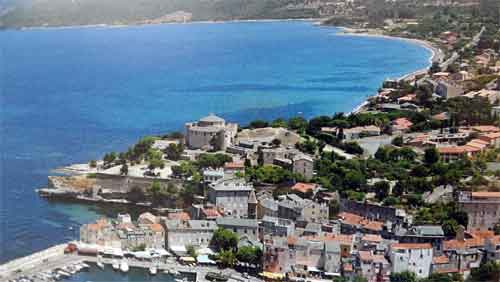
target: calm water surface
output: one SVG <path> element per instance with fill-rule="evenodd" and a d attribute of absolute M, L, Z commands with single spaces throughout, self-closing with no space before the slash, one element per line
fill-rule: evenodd
<path fill-rule="evenodd" d="M 315 26 L 309 22 L 261 22 L 257 23 L 183 24 L 114 28 L 80 28 L 10 31 L 0 31 L 0 153 L 0 197 L 0 263 L 75 237 L 79 225 L 93 220 L 104 212 L 96 208 L 73 204 L 53 203 L 38 198 L 33 189 L 46 185 L 51 168 L 97 158 L 107 151 L 127 149 L 139 136 L 182 128 L 183 123 L 214 112 L 230 120 L 242 123 L 258 118 L 267 119 L 300 115 L 307 117 L 350 110 L 376 91 L 383 79 L 397 77 L 428 65 L 430 52 L 422 47 L 397 40 L 336 35 L 337 29 Z"/>

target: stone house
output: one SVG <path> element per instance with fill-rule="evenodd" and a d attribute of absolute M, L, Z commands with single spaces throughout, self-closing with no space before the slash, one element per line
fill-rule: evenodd
<path fill-rule="evenodd" d="M 173 220 L 164 220 L 163 222 L 166 232 L 166 244 L 169 249 L 180 249 L 185 248 L 188 246 L 194 246 L 202 248 L 209 246 L 214 232 L 218 228 L 214 220 L 191 220 L 187 221 Z"/>
<path fill-rule="evenodd" d="M 467 230 L 472 231 L 476 230 L 483 231 L 492 230 L 495 224 L 499 222 L 500 208 L 500 192 L 474 192 L 462 191 L 459 196 L 459 207 L 466 212 L 468 216 L 468 223 Z"/>
<path fill-rule="evenodd" d="M 269 216 L 265 215 L 262 219 L 260 223 L 260 227 L 262 235 L 263 236 L 269 235 L 275 237 L 285 237 L 292 236 L 295 231 L 295 224 L 292 220 L 274 217 Z"/>
<path fill-rule="evenodd" d="M 250 194 L 254 190 L 252 184 L 247 182 L 243 179 L 233 178 L 235 179 L 222 179 L 209 185 L 208 190 L 208 201 L 217 208 L 223 211 L 225 216 L 242 217 L 247 217 L 248 213 L 248 202 Z"/>
<path fill-rule="evenodd" d="M 324 222 L 329 220 L 329 206 L 325 203 L 318 203 L 308 199 L 303 199 L 293 194 L 288 194 L 286 198 L 278 202 L 278 217 L 292 220 L 296 221 L 297 220 L 307 222 Z"/>
<path fill-rule="evenodd" d="M 245 238 L 251 241 L 259 241 L 259 225 L 257 220 L 253 219 L 234 218 L 226 217 L 220 217 L 216 219 L 217 226 L 220 228 L 224 228 L 232 231 L 236 233 L 240 239 Z"/>

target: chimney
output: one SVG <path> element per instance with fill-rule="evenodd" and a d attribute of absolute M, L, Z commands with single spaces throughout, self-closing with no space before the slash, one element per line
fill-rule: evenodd
<path fill-rule="evenodd" d="M 459 225 L 457 229 L 456 236 L 457 241 L 465 241 L 465 227 L 463 225 Z"/>

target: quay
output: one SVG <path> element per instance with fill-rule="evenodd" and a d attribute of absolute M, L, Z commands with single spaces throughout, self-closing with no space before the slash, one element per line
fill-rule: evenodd
<path fill-rule="evenodd" d="M 109 258 L 80 255 L 76 253 L 65 254 L 65 248 L 69 244 L 65 243 L 50 247 L 28 256 L 16 259 L 0 265 L 0 281 L 29 281 L 38 282 L 55 281 L 46 279 L 39 274 L 53 272 L 58 269 L 65 269 L 73 267 L 80 264 L 90 263 L 95 264 L 99 261 L 107 267 L 111 268 L 114 261 L 123 261 L 119 258 Z M 197 282 L 209 282 L 205 277 L 209 272 L 221 273 L 226 276 L 229 282 L 261 282 L 262 280 L 256 277 L 249 276 L 245 277 L 240 273 L 233 269 L 220 269 L 215 266 L 185 265 L 179 263 L 172 257 L 162 261 L 143 261 L 135 259 L 125 259 L 129 267 L 149 269 L 151 267 L 156 267 L 159 273 L 168 273 L 173 274 L 175 278 L 192 277 Z M 21 280 L 26 277 L 30 280 Z"/>

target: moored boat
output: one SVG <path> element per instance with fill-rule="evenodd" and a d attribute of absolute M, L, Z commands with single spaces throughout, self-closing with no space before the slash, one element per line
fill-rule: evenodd
<path fill-rule="evenodd" d="M 114 260 L 112 264 L 112 266 L 114 270 L 118 270 L 120 266 L 118 262 L 119 261 Z"/>
<path fill-rule="evenodd" d="M 129 266 L 125 260 L 122 260 L 120 264 L 120 269 L 121 271 L 126 273 L 127 272 L 129 271 Z"/>
<path fill-rule="evenodd" d="M 151 266 L 149 269 L 149 273 L 152 275 L 156 275 L 157 273 L 157 267 L 155 266 Z"/>

